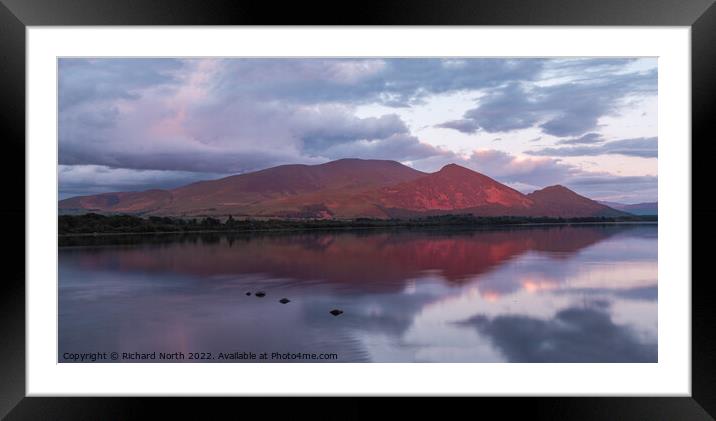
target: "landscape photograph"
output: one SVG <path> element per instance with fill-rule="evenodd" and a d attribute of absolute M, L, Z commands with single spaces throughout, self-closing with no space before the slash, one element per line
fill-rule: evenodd
<path fill-rule="evenodd" d="M 467 57 L 58 58 L 58 363 L 658 363 L 658 158 L 657 59 L 653 57 Z"/>

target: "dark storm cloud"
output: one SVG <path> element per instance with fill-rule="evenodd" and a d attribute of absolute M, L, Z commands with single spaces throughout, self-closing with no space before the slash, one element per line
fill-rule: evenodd
<path fill-rule="evenodd" d="M 492 133 L 539 127 L 544 133 L 560 137 L 579 136 L 597 127 L 599 118 L 614 114 L 626 98 L 647 96 L 655 94 L 657 89 L 656 70 L 650 71 L 612 74 L 591 78 L 541 86 L 529 86 L 519 81 L 512 82 L 505 85 L 488 91 L 487 95 L 479 99 L 476 107 L 467 111 L 462 119 L 441 123 L 438 127 L 450 128 L 467 133 L 474 133 L 477 129 Z"/>
<path fill-rule="evenodd" d="M 588 308 L 574 307 L 559 311 L 553 319 L 545 320 L 517 315 L 507 315 L 490 318 L 483 316 L 476 316 L 461 323 L 474 327 L 478 332 L 491 338 L 495 346 L 500 349 L 511 362 L 546 363 L 629 362 L 657 362 L 657 343 L 642 343 L 628 327 L 615 324 L 604 307 L 604 303 L 599 302 Z"/>
<path fill-rule="evenodd" d="M 552 156 L 561 156 L 565 157 L 572 156 L 592 156 L 612 154 L 648 158 L 656 158 L 658 154 L 658 142 L 656 137 L 640 138 L 617 140 L 608 142 L 598 146 L 579 146 L 552 148 L 546 148 L 524 152 L 531 155 Z"/>

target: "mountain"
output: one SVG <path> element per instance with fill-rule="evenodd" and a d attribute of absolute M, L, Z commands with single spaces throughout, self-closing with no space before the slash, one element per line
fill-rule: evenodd
<path fill-rule="evenodd" d="M 615 209 L 630 213 L 636 215 L 658 215 L 658 202 L 648 202 L 633 204 L 626 204 L 614 202 L 609 202 L 603 201 L 599 203 L 601 203 Z"/>
<path fill-rule="evenodd" d="M 343 159 L 318 165 L 285 165 L 215 180 L 197 182 L 171 190 L 154 190 L 126 193 L 120 192 L 70 198 L 59 202 L 60 209 L 84 209 L 90 211 L 121 213 L 146 213 L 158 215 L 188 216 L 195 215 L 240 215 L 289 216 L 293 213 L 301 213 L 306 205 L 300 200 L 295 204 L 290 200 L 297 196 L 310 198 L 311 194 L 319 192 L 324 196 L 338 195 L 363 191 L 414 179 L 427 174 L 393 161 L 379 160 Z M 320 203 L 325 199 L 319 196 L 307 204 Z"/>
<path fill-rule="evenodd" d="M 527 214 L 533 202 L 521 193 L 482 174 L 455 164 L 449 164 L 437 172 L 414 180 L 381 189 L 376 198 L 376 203 L 390 216 L 397 217 L 452 213 L 471 213 L 484 216 Z"/>
<path fill-rule="evenodd" d="M 170 204 L 172 200 L 172 195 L 170 191 L 155 189 L 142 192 L 125 192 L 107 193 L 88 196 L 78 196 L 59 201 L 59 209 L 98 211 L 107 212 L 140 213 L 144 213 L 156 211 Z"/>
<path fill-rule="evenodd" d="M 554 185 L 531 193 L 526 196 L 534 202 L 533 215 L 546 215 L 560 217 L 577 217 L 600 216 L 610 217 L 625 216 L 624 212 L 616 210 L 585 197 L 581 196 L 565 187 L 560 185 Z"/>
<path fill-rule="evenodd" d="M 448 214 L 472 214 L 478 216 L 547 216 L 560 217 L 619 216 L 627 214 L 591 200 L 561 186 L 553 186 L 525 195 L 485 175 L 455 164 L 447 165 L 435 173 L 423 173 L 394 161 L 378 160 L 343 159 L 318 165 L 285 165 L 215 180 L 198 182 L 170 190 L 150 190 L 143 192 L 119 192 L 69 198 L 59 202 L 60 211 L 85 211 L 170 216 L 212 216 L 306 218 L 384 218 L 407 217 Z"/>

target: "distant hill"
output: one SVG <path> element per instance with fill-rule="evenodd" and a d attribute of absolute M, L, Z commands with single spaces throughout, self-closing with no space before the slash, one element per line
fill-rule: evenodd
<path fill-rule="evenodd" d="M 609 202 L 603 201 L 599 203 L 601 203 L 615 209 L 630 213 L 636 215 L 658 215 L 658 202 L 648 202 L 633 204 L 626 204 L 614 202 Z"/>
<path fill-rule="evenodd" d="M 59 202 L 60 211 L 68 212 L 128 213 L 142 215 L 171 216 L 214 216 L 300 218 L 392 218 L 448 214 L 472 214 L 476 216 L 539 216 L 562 217 L 625 216 L 625 212 L 579 195 L 563 186 L 553 186 L 525 195 L 483 174 L 452 163 L 433 173 L 420 172 L 394 161 L 378 160 L 343 159 L 318 165 L 285 165 L 215 180 L 198 182 L 170 190 L 150 190 L 142 192 L 119 192 L 69 198 Z"/>
<path fill-rule="evenodd" d="M 539 215 L 559 217 L 570 217 L 575 216 L 579 217 L 590 216 L 605 216 L 612 217 L 625 215 L 625 213 L 580 195 L 565 187 L 560 185 L 553 185 L 526 195 L 534 201 L 533 215 Z"/>

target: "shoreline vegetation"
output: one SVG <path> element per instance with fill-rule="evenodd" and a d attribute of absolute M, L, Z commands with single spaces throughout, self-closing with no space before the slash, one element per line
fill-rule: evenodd
<path fill-rule="evenodd" d="M 511 226 L 573 224 L 636 223 L 657 223 L 659 218 L 655 215 L 640 216 L 636 215 L 613 217 L 587 217 L 571 218 L 507 216 L 491 217 L 474 216 L 470 214 L 430 216 L 405 219 L 377 219 L 361 218 L 350 220 L 322 219 L 235 219 L 230 216 L 223 221 L 219 219 L 210 217 L 190 219 L 152 216 L 145 218 L 133 215 L 105 215 L 94 213 L 80 215 L 60 215 L 58 219 L 58 236 L 63 237 L 136 234 L 155 234 L 245 232 L 371 229 L 402 228 L 432 228 L 451 227 L 474 228 L 498 226 Z"/>

